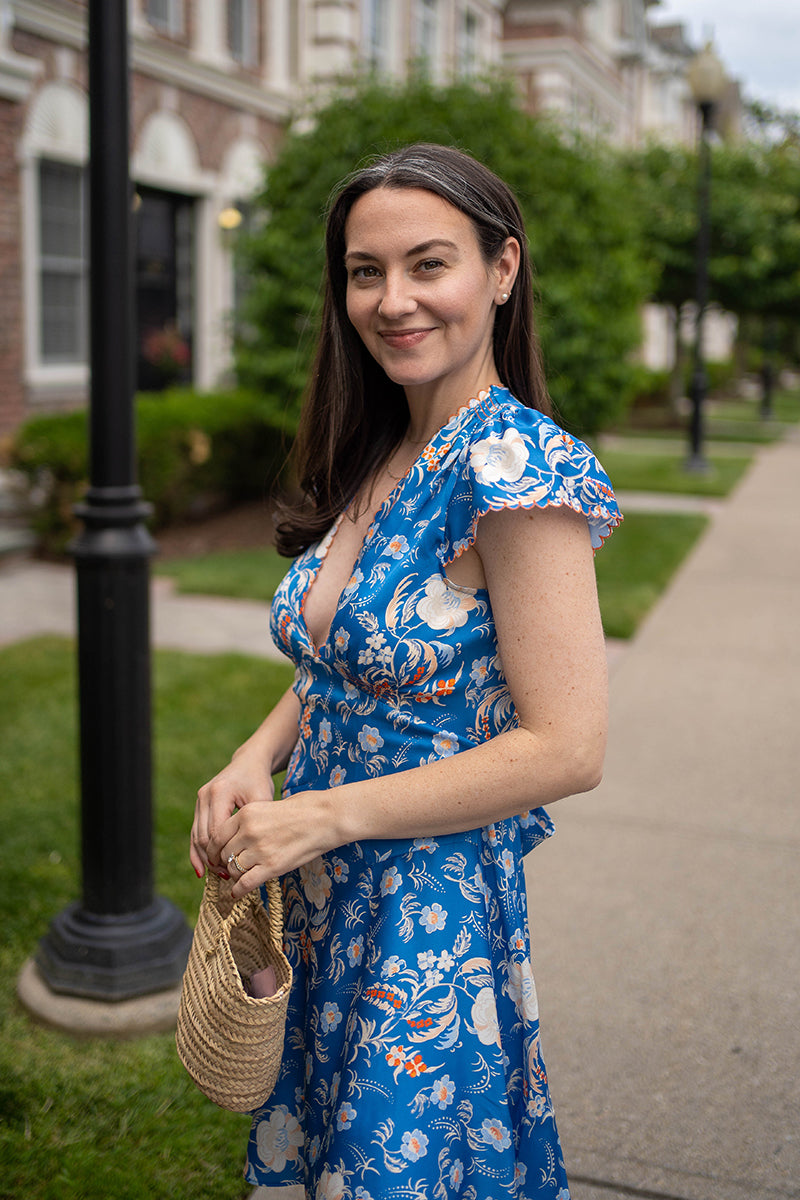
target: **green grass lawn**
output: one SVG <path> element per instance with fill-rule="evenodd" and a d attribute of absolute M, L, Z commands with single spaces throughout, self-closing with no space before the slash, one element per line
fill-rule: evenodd
<path fill-rule="evenodd" d="M 689 472 L 685 468 L 685 453 L 664 453 L 655 441 L 653 450 L 603 449 L 600 454 L 601 461 L 617 491 L 646 491 L 714 497 L 726 497 L 740 480 L 752 460 L 752 455 L 719 456 L 708 455 L 709 469 L 706 473 Z"/>
<path fill-rule="evenodd" d="M 279 583 L 288 569 L 291 562 L 270 546 L 259 549 L 219 551 L 193 557 L 156 560 L 154 570 L 156 574 L 173 578 L 180 593 L 201 594 L 270 602 Z"/>
<path fill-rule="evenodd" d="M 655 514 L 634 512 L 628 515 L 622 524 L 598 552 L 595 559 L 599 599 L 604 630 L 608 637 L 627 639 L 632 636 L 708 523 L 708 518 L 701 514 Z"/>
<path fill-rule="evenodd" d="M 0 952 L 0 1195 L 29 1200 L 234 1200 L 250 1193 L 241 1176 L 249 1118 L 219 1110 L 196 1090 L 176 1057 L 172 1033 L 122 1043 L 74 1039 L 31 1023 L 14 996 L 16 976 L 50 921 L 79 892 L 74 654 L 70 641 L 47 637 L 0 650 L 0 731 L 0 826 L 3 831 L 3 869 L 0 880 L 3 937 Z M 160 652 L 155 655 L 154 696 L 157 889 L 195 919 L 201 888 L 187 859 L 188 834 L 196 789 L 219 768 L 292 680 L 290 667 L 236 656 L 201 657 Z"/>

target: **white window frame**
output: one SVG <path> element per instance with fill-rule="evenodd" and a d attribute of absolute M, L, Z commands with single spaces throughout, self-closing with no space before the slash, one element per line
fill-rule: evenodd
<path fill-rule="evenodd" d="M 259 29 L 257 0 L 226 0 L 226 41 L 228 53 L 233 60 L 241 66 L 250 68 L 259 65 Z M 234 22 L 238 19 L 239 28 L 238 32 L 240 44 L 235 44 L 234 33 Z"/>
<path fill-rule="evenodd" d="M 386 73 L 390 66 L 391 34 L 391 17 L 390 0 L 362 0 L 362 52 L 365 63 L 372 69 L 381 73 Z"/>
<path fill-rule="evenodd" d="M 88 360 L 89 291 L 89 263 L 87 210 L 88 202 L 88 179 L 86 169 L 83 165 L 43 156 L 37 162 L 38 221 L 37 226 L 38 253 L 37 258 L 38 308 L 36 360 L 46 368 L 85 366 Z M 65 169 L 74 173 L 78 183 L 78 231 L 79 243 L 77 255 L 59 255 L 46 252 L 44 246 L 44 222 L 42 172 L 48 166 Z M 76 331 L 77 335 L 74 351 L 62 357 L 48 354 L 45 348 L 45 275 L 68 277 L 77 284 L 78 305 Z"/>
<path fill-rule="evenodd" d="M 475 9 L 469 6 L 464 6 L 458 14 L 457 47 L 457 67 L 459 76 L 468 78 L 474 76 L 480 68 L 481 19 Z"/>
<path fill-rule="evenodd" d="M 144 14 L 146 20 L 153 28 L 172 37 L 181 36 L 184 31 L 184 21 L 183 0 L 143 0 Z M 156 6 L 163 10 L 163 17 L 154 11 Z"/>
<path fill-rule="evenodd" d="M 414 58 L 426 67 L 431 74 L 435 73 L 439 56 L 440 29 L 442 16 L 439 0 L 416 0 L 415 6 L 414 49 Z"/>
<path fill-rule="evenodd" d="M 41 355 L 41 266 L 40 161 L 45 160 L 64 163 L 77 168 L 86 168 L 88 161 L 88 101 L 86 95 L 70 84 L 55 82 L 45 85 L 35 100 L 28 115 L 23 136 L 18 146 L 22 209 L 22 255 L 25 322 L 24 342 L 25 350 L 24 378 L 34 404 L 39 399 L 38 391 L 46 392 L 51 388 L 84 389 L 89 383 L 88 338 L 87 333 L 87 358 L 81 362 L 43 362 Z"/>

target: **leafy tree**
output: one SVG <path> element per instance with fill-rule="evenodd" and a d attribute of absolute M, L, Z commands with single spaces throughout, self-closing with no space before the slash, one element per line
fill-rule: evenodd
<path fill-rule="evenodd" d="M 800 147 L 789 139 L 780 144 L 751 142 L 740 146 L 715 146 L 712 151 L 710 287 L 710 299 L 749 321 L 796 323 L 800 307 Z M 653 299 L 678 307 L 695 296 L 696 264 L 698 155 L 684 148 L 654 145 L 627 158 L 631 190 L 647 231 L 648 250 L 657 269 Z"/>
<path fill-rule="evenodd" d="M 250 277 L 250 292 L 236 355 L 240 381 L 271 397 L 276 421 L 294 429 L 317 326 L 323 261 L 323 225 L 326 202 L 338 182 L 369 157 L 417 140 L 454 145 L 473 154 L 508 182 L 520 199 L 529 233 L 541 296 L 539 323 L 553 400 L 567 425 L 589 436 L 617 416 L 624 406 L 633 371 L 628 361 L 640 338 L 639 313 L 649 282 L 638 247 L 638 227 L 626 203 L 625 180 L 613 156 L 564 139 L 551 125 L 531 118 L 519 109 L 511 84 L 501 81 L 461 82 L 440 89 L 420 77 L 400 87 L 368 79 L 341 93 L 288 134 L 268 173 L 257 205 L 266 219 L 243 249 Z"/>

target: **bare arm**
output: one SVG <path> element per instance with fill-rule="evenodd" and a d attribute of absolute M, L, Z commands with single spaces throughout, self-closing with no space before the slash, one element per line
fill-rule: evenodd
<path fill-rule="evenodd" d="M 605 652 L 597 602 L 592 554 L 586 520 L 566 508 L 490 513 L 481 519 L 477 544 L 492 601 L 501 658 L 520 726 L 459 754 L 408 771 L 332 789 L 298 794 L 279 806 L 254 805 L 236 813 L 216 830 L 207 851 L 211 862 L 223 862 L 235 851 L 247 870 L 233 891 L 236 896 L 337 846 L 356 840 L 440 835 L 472 829 L 596 786 L 601 776 L 607 721 Z"/>

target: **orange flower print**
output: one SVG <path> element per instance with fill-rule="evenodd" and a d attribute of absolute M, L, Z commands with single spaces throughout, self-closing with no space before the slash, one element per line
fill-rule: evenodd
<path fill-rule="evenodd" d="M 416 1078 L 427 1070 L 427 1066 L 424 1062 L 420 1053 L 418 1053 L 412 1059 L 405 1061 L 405 1070 L 412 1078 Z"/>

